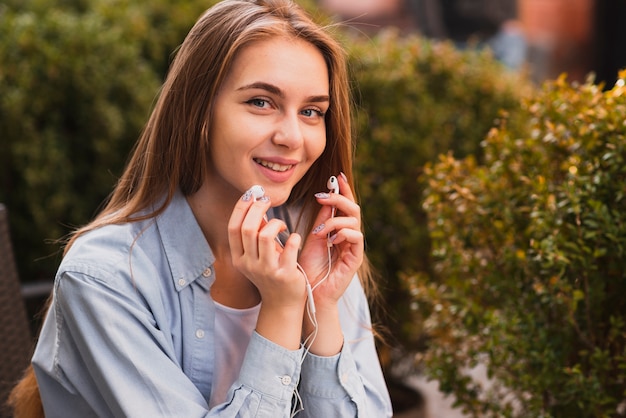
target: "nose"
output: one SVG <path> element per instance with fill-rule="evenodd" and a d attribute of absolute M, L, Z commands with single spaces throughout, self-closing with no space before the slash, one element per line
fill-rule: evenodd
<path fill-rule="evenodd" d="M 283 114 L 277 123 L 275 132 L 271 141 L 276 145 L 286 147 L 290 149 L 298 148 L 303 144 L 304 138 L 304 134 L 302 129 L 301 122 L 297 114 Z"/>

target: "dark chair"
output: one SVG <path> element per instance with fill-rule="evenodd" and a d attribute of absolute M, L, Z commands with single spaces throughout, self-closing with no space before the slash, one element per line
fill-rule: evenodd
<path fill-rule="evenodd" d="M 9 392 L 20 378 L 29 363 L 34 345 L 33 337 L 27 315 L 24 299 L 17 272 L 11 241 L 6 207 L 0 203 L 0 405 L 0 417 L 10 417 L 4 405 Z"/>

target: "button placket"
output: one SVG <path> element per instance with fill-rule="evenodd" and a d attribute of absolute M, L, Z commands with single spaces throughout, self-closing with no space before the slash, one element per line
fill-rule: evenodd
<path fill-rule="evenodd" d="M 346 372 L 342 373 L 340 380 L 343 384 L 346 384 L 348 382 L 349 378 L 349 374 Z"/>

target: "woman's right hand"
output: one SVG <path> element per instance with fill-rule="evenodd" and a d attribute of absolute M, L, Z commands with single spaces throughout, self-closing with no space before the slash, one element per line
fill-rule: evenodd
<path fill-rule="evenodd" d="M 229 242 L 233 266 L 249 279 L 257 288 L 261 296 L 262 304 L 256 331 L 266 338 L 290 349 L 297 349 L 300 343 L 302 316 L 306 299 L 306 284 L 304 276 L 297 267 L 297 259 L 301 236 L 293 233 L 286 242 L 284 248 L 278 245 L 277 237 L 280 232 L 286 229 L 286 225 L 281 220 L 273 219 L 268 222 L 265 216 L 270 206 L 269 198 L 264 198 L 254 201 L 247 192 L 236 204 L 228 224 Z"/>

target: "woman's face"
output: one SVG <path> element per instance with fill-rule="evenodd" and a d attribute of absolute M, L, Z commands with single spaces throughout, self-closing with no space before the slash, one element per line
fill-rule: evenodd
<path fill-rule="evenodd" d="M 326 63 L 319 50 L 305 41 L 290 38 L 277 37 L 253 43 L 240 51 L 216 98 L 210 135 L 210 169 L 208 180 L 212 192 L 222 196 L 232 194 L 239 195 L 256 183 L 263 186 L 273 205 L 280 205 L 286 201 L 296 183 L 301 179 L 324 150 L 326 142 L 325 115 L 329 105 L 329 78 Z"/>

